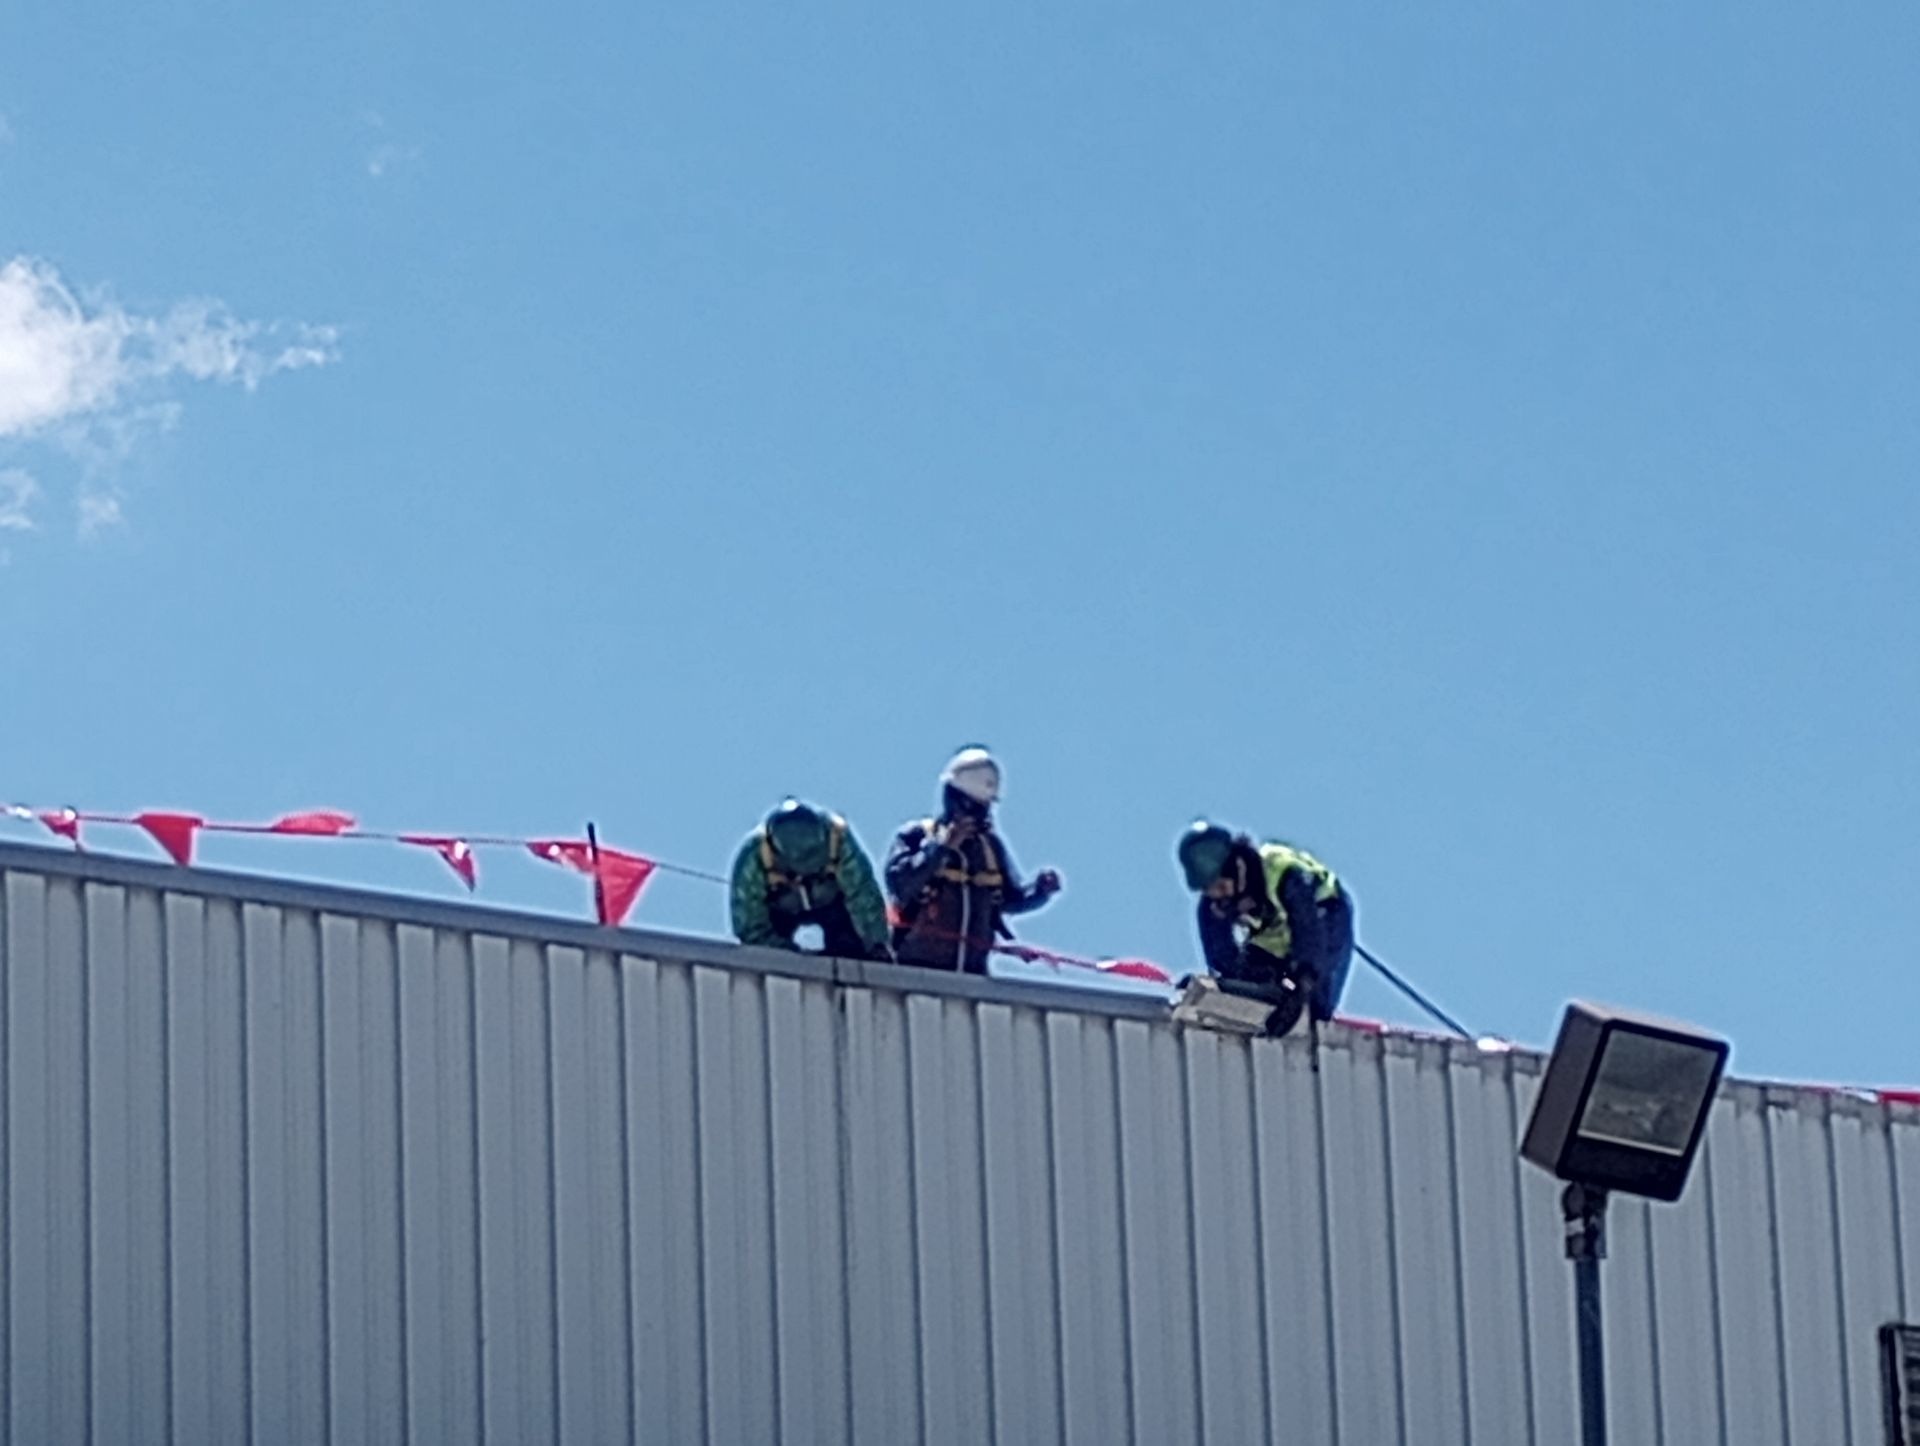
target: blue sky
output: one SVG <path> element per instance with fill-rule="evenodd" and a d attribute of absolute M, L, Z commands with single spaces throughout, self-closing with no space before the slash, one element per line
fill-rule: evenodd
<path fill-rule="evenodd" d="M 1920 11 L 1637 6 L 1574 17 L 1521 7 L 975 6 L 931 20 L 893 8 L 630 7 L 106 5 L 17 6 L 0 47 L 0 417 L 0 798 L 244 818 L 335 805 L 379 827 L 564 834 L 593 817 L 611 842 L 710 869 L 786 790 L 844 809 L 872 849 L 925 806 L 952 747 L 985 739 L 1006 761 L 1005 833 L 1026 868 L 1059 867 L 1067 892 L 1022 932 L 1061 949 L 1191 961 L 1191 916 L 1169 850 L 1196 811 L 1309 845 L 1351 880 L 1365 938 L 1479 1030 L 1544 1041 L 1570 995 L 1642 1005 L 1730 1032 L 1743 1073 L 1920 1083 L 1911 1022 L 1920 1012 L 1920 499 L 1920 94 L 1910 82 Z M 436 859 L 370 845 L 218 841 L 206 861 L 436 895 L 458 891 Z M 579 884 L 531 860 L 482 859 L 484 900 L 573 912 Z M 661 878 L 637 922 L 722 930 L 717 888 Z M 1384 987 L 1357 975 L 1350 1011 L 1413 1020 Z"/>

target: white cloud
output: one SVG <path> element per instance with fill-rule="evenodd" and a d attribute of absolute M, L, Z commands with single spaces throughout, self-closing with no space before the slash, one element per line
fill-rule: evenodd
<path fill-rule="evenodd" d="M 18 256 L 0 267 L 0 439 L 33 435 L 58 424 L 77 423 L 110 430 L 156 404 L 150 398 L 179 378 L 242 385 L 251 391 L 277 372 L 322 365 L 337 359 L 337 333 L 331 328 L 246 321 L 215 300 L 181 302 L 162 315 L 140 315 L 104 298 L 82 302 L 48 263 Z"/>
<path fill-rule="evenodd" d="M 78 531 L 82 540 L 92 540 L 103 531 L 123 525 L 124 518 L 119 497 L 111 493 L 89 492 L 80 495 Z"/>
<path fill-rule="evenodd" d="M 41 488 L 33 476 L 19 468 L 0 469 L 0 532 L 35 530 L 36 525 L 32 512 L 41 495 Z"/>
<path fill-rule="evenodd" d="M 0 113 L 0 145 L 10 144 L 15 138 L 15 133 L 5 113 Z"/>
<path fill-rule="evenodd" d="M 366 164 L 367 175 L 376 179 L 380 179 L 397 170 L 414 165 L 421 159 L 421 147 L 411 145 L 383 144 L 378 146 L 369 154 Z"/>
<path fill-rule="evenodd" d="M 382 113 L 375 109 L 367 108 L 360 112 L 361 124 L 376 135 L 378 139 L 366 156 L 365 169 L 368 176 L 378 179 L 417 165 L 423 155 L 419 145 L 402 143 L 390 138 L 388 123 Z"/>

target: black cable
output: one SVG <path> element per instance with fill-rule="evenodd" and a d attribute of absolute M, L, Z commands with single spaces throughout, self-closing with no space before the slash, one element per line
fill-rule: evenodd
<path fill-rule="evenodd" d="M 1363 946 L 1356 943 L 1355 952 L 1386 979 L 1392 985 L 1422 1009 L 1431 1017 L 1464 1039 L 1471 1041 L 1476 1037 L 1455 1019 L 1430 1000 L 1416 988 Z"/>

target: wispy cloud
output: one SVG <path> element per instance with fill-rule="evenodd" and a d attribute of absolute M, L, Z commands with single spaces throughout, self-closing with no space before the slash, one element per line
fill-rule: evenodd
<path fill-rule="evenodd" d="M 242 385 L 251 391 L 277 372 L 326 364 L 337 358 L 337 335 L 331 328 L 254 322 L 238 318 L 221 302 L 202 300 L 184 301 L 160 315 L 140 315 L 104 298 L 83 303 L 48 263 L 18 256 L 0 267 L 0 438 L 25 436 L 80 417 L 113 418 L 180 378 Z"/>
<path fill-rule="evenodd" d="M 403 142 L 392 137 L 385 117 L 378 110 L 366 109 L 361 112 L 361 122 L 376 138 L 365 159 L 365 169 L 368 176 L 377 180 L 397 172 L 417 166 L 421 161 L 423 153 L 420 145 Z"/>
<path fill-rule="evenodd" d="M 43 490 L 38 478 L 6 462 L 35 457 L 59 470 L 77 468 L 87 492 L 78 498 L 79 534 L 89 538 L 122 522 L 120 495 L 108 480 L 143 440 L 177 425 L 184 407 L 178 396 L 194 381 L 255 389 L 277 374 L 327 365 L 339 359 L 338 333 L 330 327 L 243 319 L 217 300 L 192 299 L 153 312 L 127 308 L 104 291 L 77 291 L 46 261 L 18 255 L 0 266 L 0 531 L 28 531 Z"/>
<path fill-rule="evenodd" d="M 41 496 L 41 488 L 32 475 L 20 468 L 0 468 L 0 532 L 33 531 L 36 526 L 33 511 Z"/>
<path fill-rule="evenodd" d="M 124 517 L 119 496 L 108 492 L 86 492 L 79 497 L 78 532 L 82 540 L 94 540 L 101 532 L 124 525 Z"/>
<path fill-rule="evenodd" d="M 413 165 L 419 161 L 422 153 L 419 146 L 391 144 L 378 145 L 369 155 L 366 164 L 367 173 L 371 177 L 379 179 L 400 168 Z"/>
<path fill-rule="evenodd" d="M 0 113 L 0 145 L 10 144 L 15 138 L 15 133 L 5 113 Z"/>

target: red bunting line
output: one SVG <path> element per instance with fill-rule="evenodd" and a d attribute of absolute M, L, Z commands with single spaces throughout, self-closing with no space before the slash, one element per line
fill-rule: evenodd
<path fill-rule="evenodd" d="M 0 813 L 25 821 L 36 821 L 80 849 L 83 824 L 131 826 L 143 830 L 178 866 L 192 866 L 197 837 L 203 833 L 258 835 L 393 842 L 431 850 L 441 858 L 470 892 L 478 886 L 478 869 L 474 849 L 479 846 L 533 850 L 536 855 L 575 868 L 596 880 L 596 913 L 601 923 L 616 927 L 629 915 L 650 875 L 661 870 L 714 880 L 717 876 L 660 862 L 613 848 L 599 848 L 596 865 L 589 843 L 573 840 L 533 840 L 509 836 L 403 833 L 361 829 L 353 815 L 329 808 L 288 813 L 268 823 L 213 822 L 193 813 L 152 810 L 129 814 L 62 809 L 49 810 L 4 803 Z"/>
<path fill-rule="evenodd" d="M 177 864 L 190 867 L 199 834 L 216 833 L 393 842 L 434 851 L 471 893 L 478 885 L 477 846 L 522 850 L 595 880 L 596 915 L 604 925 L 617 926 L 628 917 L 648 880 L 657 872 L 669 872 L 725 886 L 732 882 L 725 876 L 574 839 L 531 839 L 499 835 L 390 832 L 360 828 L 354 815 L 337 810 L 319 809 L 288 813 L 268 823 L 217 822 L 183 812 L 153 811 L 129 814 L 63 809 L 38 809 L 4 803 L 0 813 L 26 821 L 36 821 L 80 849 L 82 824 L 134 826 L 146 832 Z M 1158 966 L 1140 959 L 1096 960 L 1027 945 L 979 940 L 988 950 L 1024 961 L 1171 986 L 1171 977 Z"/>

